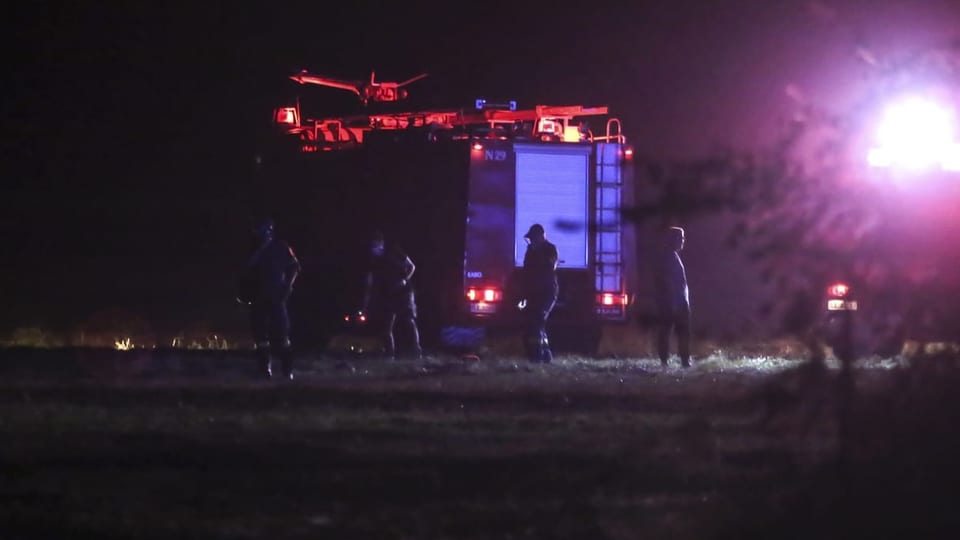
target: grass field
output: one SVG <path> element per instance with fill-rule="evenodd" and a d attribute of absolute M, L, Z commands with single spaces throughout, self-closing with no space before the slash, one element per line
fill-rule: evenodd
<path fill-rule="evenodd" d="M 178 352 L 19 349 L 5 351 L 0 362 L 0 538 L 471 538 L 851 538 L 955 537 L 958 440 L 960 363 L 954 354 L 912 359 L 870 359 L 857 366 L 853 386 L 844 386 L 835 365 L 817 368 L 796 357 L 729 356 L 720 351 L 700 358 L 692 369 L 661 368 L 657 359 L 560 357 L 554 365 L 533 365 L 505 356 L 469 360 L 443 356 L 416 362 L 301 357 L 299 378 L 292 383 L 254 381 L 250 358 L 236 351 Z"/>

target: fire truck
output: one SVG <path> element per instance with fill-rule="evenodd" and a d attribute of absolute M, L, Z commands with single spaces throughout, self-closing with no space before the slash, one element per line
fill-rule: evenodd
<path fill-rule="evenodd" d="M 308 294 L 309 309 L 328 322 L 348 320 L 358 303 L 366 234 L 377 228 L 409 254 L 417 267 L 414 277 L 422 339 L 425 345 L 471 347 L 481 342 L 490 330 L 517 327 L 520 318 L 517 284 L 526 248 L 525 233 L 534 222 L 544 225 L 548 239 L 559 247 L 559 299 L 549 322 L 557 349 L 595 350 L 604 325 L 623 323 L 628 317 L 635 243 L 619 212 L 623 204 L 632 200 L 632 152 L 618 119 L 605 107 L 539 105 L 525 109 L 510 101 L 494 103 L 478 98 L 472 107 L 398 112 L 367 112 L 349 117 L 302 119 L 300 103 L 273 110 L 274 140 L 280 144 L 262 164 L 260 203 L 272 197 L 287 216 L 288 229 L 305 268 L 300 287 L 319 279 L 327 286 Z M 587 122 L 599 126 L 595 133 Z"/>

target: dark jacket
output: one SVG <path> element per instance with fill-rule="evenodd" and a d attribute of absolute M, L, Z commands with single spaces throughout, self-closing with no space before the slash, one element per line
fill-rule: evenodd
<path fill-rule="evenodd" d="M 387 245 L 383 254 L 379 255 L 371 255 L 367 265 L 367 285 L 364 304 L 370 309 L 379 310 L 383 309 L 394 310 L 412 307 L 415 303 L 412 285 L 405 280 L 409 270 L 407 254 L 399 247 L 392 245 Z"/>
<path fill-rule="evenodd" d="M 690 309 L 689 290 L 684 266 L 678 252 L 671 250 L 666 250 L 660 257 L 656 271 L 656 299 L 658 310 L 663 313 L 674 313 Z"/>
<path fill-rule="evenodd" d="M 522 296 L 528 299 L 553 298 L 557 296 L 558 286 L 555 265 L 558 260 L 558 251 L 555 245 L 545 240 L 538 244 L 532 243 L 528 246 L 525 254 L 521 284 L 522 290 Z"/>
<path fill-rule="evenodd" d="M 285 300 L 294 279 L 301 269 L 300 263 L 291 247 L 285 241 L 273 239 L 255 253 L 248 262 L 245 277 L 246 285 L 250 301 L 278 301 Z"/>

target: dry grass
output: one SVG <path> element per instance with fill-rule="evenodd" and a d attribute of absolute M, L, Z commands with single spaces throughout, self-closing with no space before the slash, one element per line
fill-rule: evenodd
<path fill-rule="evenodd" d="M 876 538 L 913 530 L 934 538 L 950 531 L 951 508 L 940 498 L 953 487 L 955 452 L 960 449 L 954 430 L 960 411 L 954 391 L 960 369 L 956 356 L 865 360 L 857 369 L 854 394 L 848 394 L 832 362 L 821 368 L 779 355 L 744 356 L 720 347 L 702 356 L 692 369 L 666 368 L 649 356 L 589 358 L 562 354 L 554 365 L 531 365 L 515 357 L 485 355 L 477 362 L 442 356 L 419 362 L 385 362 L 374 359 L 301 358 L 301 377 L 293 385 L 252 381 L 251 359 L 227 351 L 135 356 L 132 352 L 17 351 L 0 365 L 4 382 L 0 386 L 0 459 L 5 465 L 0 522 L 1 537 L 410 538 L 638 538 L 847 537 L 852 529 Z"/>

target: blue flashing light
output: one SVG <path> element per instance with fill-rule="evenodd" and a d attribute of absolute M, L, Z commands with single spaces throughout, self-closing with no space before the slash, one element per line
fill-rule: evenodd
<path fill-rule="evenodd" d="M 507 109 L 511 111 L 517 111 L 517 101 L 513 100 L 509 101 L 506 103 L 490 103 L 488 104 L 486 99 L 475 99 L 475 107 L 477 110 L 492 109 Z"/>

